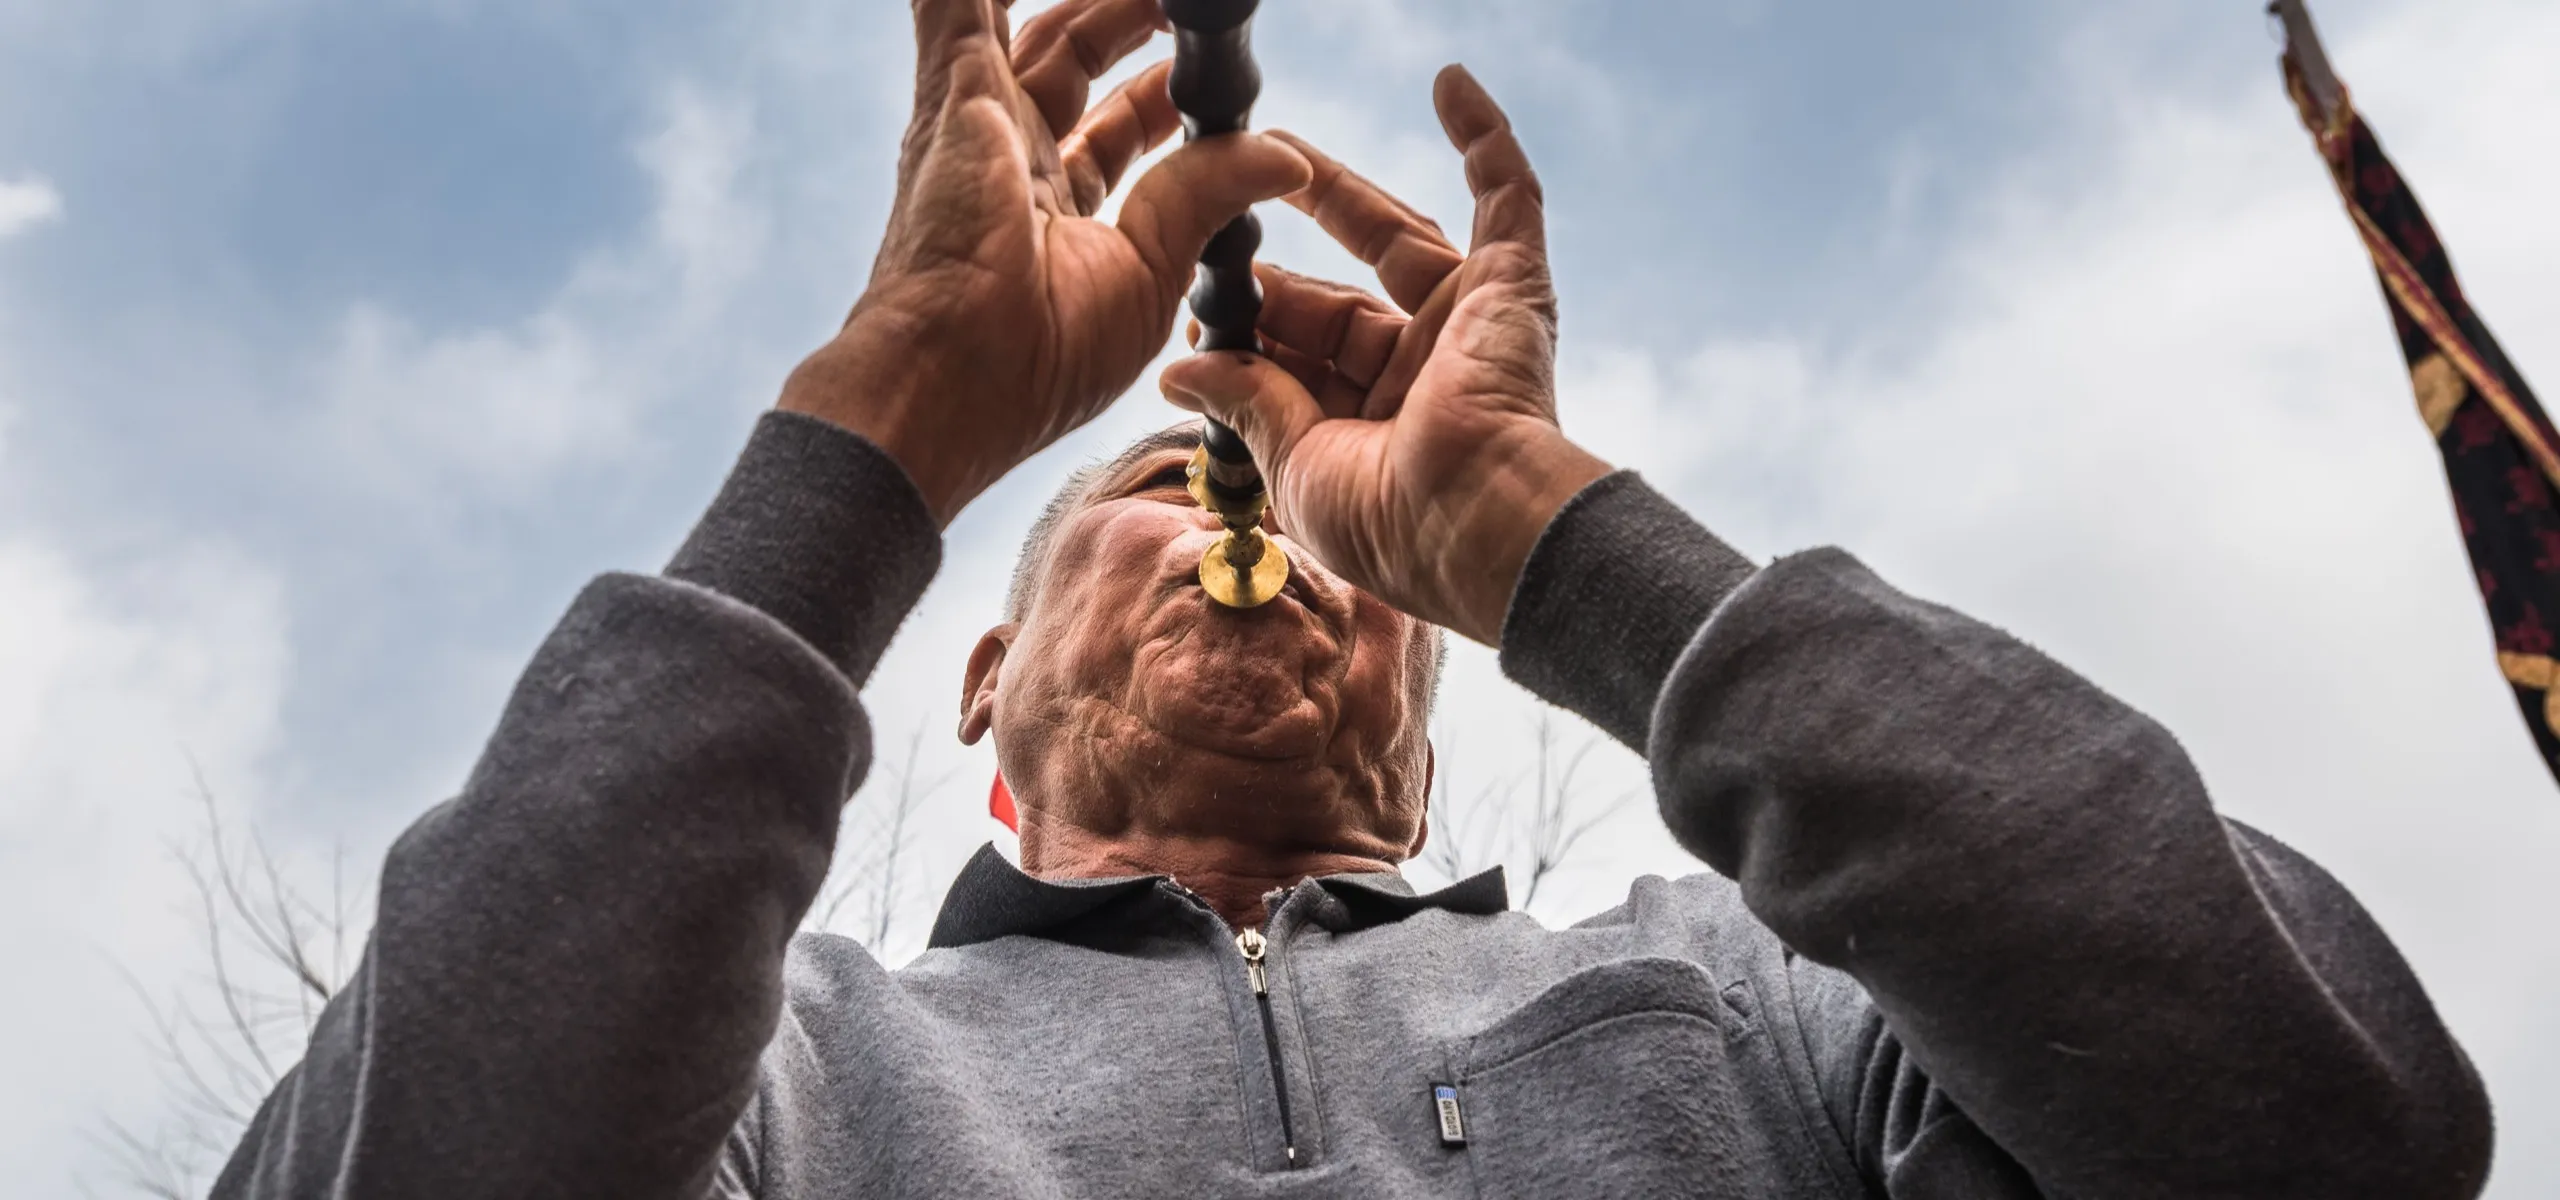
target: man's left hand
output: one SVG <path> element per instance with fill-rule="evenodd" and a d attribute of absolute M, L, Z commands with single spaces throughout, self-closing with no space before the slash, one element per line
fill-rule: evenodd
<path fill-rule="evenodd" d="M 1268 480 L 1281 529 L 1343 578 L 1413 616 L 1498 647 L 1510 596 L 1540 535 L 1569 499 L 1611 469 L 1561 433 L 1555 396 L 1556 302 L 1548 271 L 1542 191 L 1505 114 L 1470 74 L 1452 66 L 1435 85 L 1435 105 L 1477 200 L 1473 245 L 1464 255 L 1414 209 L 1304 142 L 1292 142 L 1314 167 L 1314 181 L 1290 200 L 1374 268 L 1395 306 L 1358 291 L 1263 266 L 1266 299 L 1259 324 L 1272 355 L 1204 354 L 1169 366 L 1160 378 L 1168 400 L 1226 421 L 1247 441 Z"/>

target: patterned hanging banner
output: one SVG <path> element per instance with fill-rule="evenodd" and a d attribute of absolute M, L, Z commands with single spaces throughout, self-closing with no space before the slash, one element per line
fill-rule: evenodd
<path fill-rule="evenodd" d="M 2420 416 L 2438 443 L 2476 580 L 2495 629 L 2499 665 L 2515 692 L 2546 764 L 2560 777 L 2560 584 L 2560 512 L 2554 509 L 2554 484 L 2560 482 L 2560 435 L 2464 298 L 2446 251 L 2407 185 L 2383 152 L 2327 60 L 2301 0 L 2275 0 L 2269 11 L 2282 22 L 2286 36 L 2284 78 L 2377 269 L 2410 371 Z"/>

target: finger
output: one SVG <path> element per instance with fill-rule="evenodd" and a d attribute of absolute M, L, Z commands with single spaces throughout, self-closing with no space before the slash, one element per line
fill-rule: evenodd
<path fill-rule="evenodd" d="M 918 63 L 922 66 L 946 54 L 953 48 L 975 37 L 1001 38 L 1006 23 L 999 10 L 1005 6 L 989 0 L 913 0 L 913 13 L 919 51 L 941 53 L 920 53 Z"/>
<path fill-rule="evenodd" d="M 1364 405 L 1367 387 L 1343 375 L 1331 362 L 1300 351 L 1276 340 L 1266 338 L 1265 355 L 1289 373 L 1317 399 L 1326 416 L 1332 418 L 1357 416 Z M 1186 323 L 1185 344 L 1196 351 L 1203 331 L 1199 322 L 1195 319 Z"/>
<path fill-rule="evenodd" d="M 1450 141 L 1465 155 L 1467 180 L 1477 203 L 1472 252 L 1496 242 L 1514 242 L 1544 253 L 1545 231 L 1542 187 L 1503 110 L 1465 68 L 1454 65 L 1444 69 L 1435 81 L 1435 104 Z"/>
<path fill-rule="evenodd" d="M 988 90 L 1001 80 L 1005 62 L 1002 50 L 1004 19 L 993 0 L 913 0 L 913 19 L 917 44 L 915 94 L 912 118 L 901 147 L 900 178 L 910 177 L 933 141 L 935 133 L 955 106 L 972 94 Z"/>
<path fill-rule="evenodd" d="M 978 56 L 993 54 L 1002 62 L 1007 26 L 1003 3 L 993 0 L 913 0 L 913 15 L 917 44 L 917 85 L 916 108 L 919 113 L 939 110 L 949 89 L 953 64 Z"/>
<path fill-rule="evenodd" d="M 1277 343 L 1267 345 L 1267 356 L 1300 383 L 1315 399 L 1324 416 L 1333 419 L 1357 417 L 1365 404 L 1368 389 L 1340 373 L 1333 364 Z"/>
<path fill-rule="evenodd" d="M 1353 172 L 1310 142 L 1291 131 L 1275 129 L 1268 132 L 1311 158 L 1311 163 L 1321 160 L 1338 166 L 1354 180 L 1371 191 L 1379 201 L 1403 213 L 1416 226 L 1444 245 L 1449 244 L 1445 232 L 1438 223 L 1374 181 Z M 1291 197 L 1292 203 L 1303 211 L 1312 211 L 1312 197 L 1303 194 Z"/>
<path fill-rule="evenodd" d="M 1089 216 L 1096 212 L 1135 160 L 1166 142 L 1181 128 L 1180 116 L 1173 104 L 1168 85 L 1172 67 L 1169 62 L 1152 67 L 1119 87 L 1083 118 L 1082 123 L 1060 143 L 1062 163 L 1078 213 Z"/>
<path fill-rule="evenodd" d="M 1266 343 L 1264 355 L 1287 372 L 1312 394 L 1319 394 L 1334 374 L 1328 363 L 1275 343 Z"/>
<path fill-rule="evenodd" d="M 1167 399 L 1178 406 L 1213 417 L 1234 429 L 1252 450 L 1255 460 L 1275 482 L 1287 469 L 1289 453 L 1311 429 L 1325 418 L 1320 404 L 1298 379 L 1268 358 L 1236 352 L 1200 355 L 1171 364 L 1160 375 L 1160 387 Z"/>
<path fill-rule="evenodd" d="M 1308 160 L 1313 175 L 1307 188 L 1289 197 L 1292 205 L 1307 213 L 1344 248 L 1376 270 L 1388 295 L 1407 312 L 1414 311 L 1465 257 L 1446 238 L 1438 226 L 1371 181 L 1294 135 L 1276 131 L 1273 136 L 1286 142 Z"/>
<path fill-rule="evenodd" d="M 1012 60 L 1015 78 L 1043 117 L 1053 138 L 1064 139 L 1083 118 L 1092 83 L 1124 57 L 1146 43 L 1165 23 L 1159 0 L 1065 0 L 1030 20 L 1013 40 Z"/>
<path fill-rule="evenodd" d="M 1303 275 L 1264 262 L 1255 268 L 1265 294 L 1258 327 L 1271 341 L 1328 364 L 1347 379 L 1364 387 L 1379 380 L 1409 320 L 1385 301 L 1359 289 Z"/>
<path fill-rule="evenodd" d="M 1459 277 L 1454 275 L 1424 303 L 1398 341 L 1393 354 L 1372 385 L 1358 415 L 1367 420 L 1388 420 L 1396 415 L 1437 348 L 1439 339 L 1462 295 Z"/>
<path fill-rule="evenodd" d="M 1269 345 L 1264 354 L 1316 399 L 1316 407 L 1326 414 L 1326 420 L 1339 420 L 1343 417 L 1359 417 L 1359 408 L 1370 399 L 1370 390 L 1341 376 L 1341 371 L 1334 371 L 1334 364 L 1293 351 L 1286 345 Z"/>
<path fill-rule="evenodd" d="M 1306 185 L 1308 165 L 1292 148 L 1261 134 L 1245 133 L 1190 142 L 1170 153 L 1136 182 L 1120 214 L 1118 228 L 1157 277 L 1162 296 L 1168 301 L 1180 295 L 1202 250 L 1217 231 L 1257 203 L 1282 197 Z"/>

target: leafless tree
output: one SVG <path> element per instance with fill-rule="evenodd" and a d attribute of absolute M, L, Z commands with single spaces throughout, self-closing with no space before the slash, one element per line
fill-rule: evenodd
<path fill-rule="evenodd" d="M 1547 884 L 1561 872 L 1581 864 L 1576 856 L 1595 827 L 1618 814 L 1637 797 L 1631 792 L 1594 804 L 1578 779 L 1589 757 L 1602 744 L 1595 735 L 1568 752 L 1561 749 L 1562 736 L 1553 710 L 1541 709 L 1534 726 L 1534 768 L 1525 778 L 1517 776 L 1484 785 L 1463 802 L 1456 797 L 1453 764 L 1443 763 L 1429 808 L 1430 834 L 1421 862 L 1447 879 L 1460 879 L 1498 865 L 1519 865 L 1519 909 L 1530 910 Z"/>
<path fill-rule="evenodd" d="M 158 1123 L 144 1128 L 106 1119 L 92 1135 L 105 1154 L 106 1178 L 82 1182 L 82 1191 L 181 1200 L 202 1196 L 209 1174 L 229 1155 L 262 1102 L 299 1058 L 323 1009 L 347 980 L 369 929 L 370 879 L 349 886 L 342 853 L 331 856 L 326 893 L 305 886 L 254 828 L 239 833 L 201 776 L 194 781 L 202 822 L 170 850 L 192 884 L 191 916 L 202 958 L 174 990 L 155 991 L 128 970 L 125 977 L 148 1019 L 148 1041 L 167 1106 Z M 848 933 L 882 953 L 909 913 L 917 875 L 915 819 L 949 776 L 924 779 L 916 772 L 921 730 L 910 741 L 905 763 L 881 763 L 847 810 L 849 854 L 838 863 L 808 925 Z"/>
<path fill-rule="evenodd" d="M 1456 762 L 1440 761 L 1427 811 L 1428 835 L 1418 863 L 1446 879 L 1459 880 L 1486 869 L 1501 858 L 1499 846 L 1489 846 L 1476 816 L 1497 804 L 1501 796 L 1493 785 L 1480 790 L 1466 803 L 1455 799 Z"/>
<path fill-rule="evenodd" d="M 912 732 L 903 763 L 877 763 L 867 783 L 851 801 L 842 828 L 839 856 L 829 881 L 805 924 L 809 929 L 847 934 L 884 959 L 890 954 L 890 942 L 913 903 L 911 894 L 915 873 L 914 818 L 950 780 L 949 771 L 929 779 L 919 779 L 924 729 Z"/>
<path fill-rule="evenodd" d="M 300 886 L 258 833 L 235 836 L 210 788 L 199 774 L 194 782 L 203 822 L 191 839 L 171 847 L 192 885 L 192 917 L 204 956 L 199 969 L 170 994 L 156 995 L 128 970 L 125 977 L 148 1017 L 155 1067 L 170 1108 L 161 1125 L 146 1132 L 109 1120 L 98 1135 L 119 1188 L 135 1195 L 176 1198 L 199 1196 L 203 1174 L 229 1152 L 261 1102 L 298 1058 L 320 1014 L 353 969 L 349 951 L 363 936 L 361 904 L 346 885 L 342 855 L 333 855 L 325 898 Z"/>

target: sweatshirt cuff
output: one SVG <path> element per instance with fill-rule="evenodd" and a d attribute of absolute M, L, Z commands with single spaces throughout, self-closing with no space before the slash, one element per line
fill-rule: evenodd
<path fill-rule="evenodd" d="M 1751 561 L 1713 535 L 1631 472 L 1620 471 L 1594 482 L 1568 502 L 1541 534 L 1514 589 L 1503 628 L 1501 663 L 1507 676 L 1549 702 L 1579 714 L 1640 754 L 1645 753 L 1656 698 L 1675 663 L 1716 608 L 1757 570 Z"/>
<path fill-rule="evenodd" d="M 819 419 L 796 413 L 772 412 L 762 416 L 723 489 L 663 573 L 669 578 L 712 589 L 760 610 L 786 626 L 841 669 L 857 688 L 865 684 L 898 627 L 934 578 L 942 553 L 941 535 L 926 502 L 900 465 L 867 439 Z"/>

